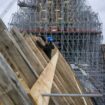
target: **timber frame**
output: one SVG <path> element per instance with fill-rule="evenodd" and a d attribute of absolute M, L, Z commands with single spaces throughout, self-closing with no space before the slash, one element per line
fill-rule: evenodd
<path fill-rule="evenodd" d="M 35 36 L 29 35 L 26 33 L 25 35 L 21 33 L 15 28 L 14 28 L 9 32 L 2 21 L 1 19 L 0 22 L 0 71 L 0 87 L 1 101 L 0 99 L 1 104 L 0 105 L 93 105 L 93 103 L 90 97 L 56 97 L 43 97 L 42 94 L 48 94 L 55 93 L 64 94 L 62 93 L 69 94 L 83 94 L 86 90 L 81 86 L 79 81 L 76 77 L 75 73 L 74 72 L 70 66 L 56 47 L 56 45 L 52 55 L 52 59 L 50 61 L 48 58 L 45 54 L 42 49 L 41 49 L 37 46 L 36 41 L 39 40 L 43 45 L 45 44 L 42 39 Z M 7 91 L 9 84 L 11 88 L 8 93 Z"/>

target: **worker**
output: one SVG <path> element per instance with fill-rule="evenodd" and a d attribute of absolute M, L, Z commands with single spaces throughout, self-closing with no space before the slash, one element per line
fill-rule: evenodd
<path fill-rule="evenodd" d="M 53 38 L 51 37 L 47 37 L 47 40 L 45 42 L 45 46 L 41 44 L 38 40 L 36 42 L 39 47 L 42 48 L 45 53 L 48 57 L 50 59 L 51 59 L 52 49 L 54 49 L 54 46 L 52 42 L 53 42 Z"/>

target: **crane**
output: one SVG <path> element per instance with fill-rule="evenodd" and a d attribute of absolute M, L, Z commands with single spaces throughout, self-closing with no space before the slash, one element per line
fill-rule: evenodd
<path fill-rule="evenodd" d="M 17 0 L 12 0 L 3 11 L 0 15 L 0 18 L 4 18 L 4 17 L 8 12 L 13 5 L 14 5 Z"/>

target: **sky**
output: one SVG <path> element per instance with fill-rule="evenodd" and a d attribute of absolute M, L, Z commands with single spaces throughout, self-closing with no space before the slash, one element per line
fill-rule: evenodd
<path fill-rule="evenodd" d="M 99 14 L 99 18 L 102 24 L 103 30 L 103 34 L 104 38 L 103 42 L 105 45 L 105 0 L 87 0 L 87 4 L 91 6 L 93 11 L 94 11 Z"/>
<path fill-rule="evenodd" d="M 103 43 L 105 43 L 105 0 L 86 0 L 88 5 L 90 5 L 92 8 L 92 10 L 99 14 L 99 18 L 101 22 L 102 24 L 103 22 L 103 32 L 104 38 Z M 17 11 L 18 8 L 17 7 L 16 1 L 13 5 L 8 8 L 8 12 L 4 17 L 3 19 L 6 24 L 7 26 L 8 24 L 11 20 L 11 14 Z M 2 10 L 6 10 L 5 9 L 10 2 L 15 0 L 0 0 L 0 14 L 4 11 Z"/>
<path fill-rule="evenodd" d="M 4 12 L 5 10 L 9 11 L 3 16 L 5 17 L 2 18 L 6 25 L 9 25 L 7 24 L 11 21 L 12 13 L 14 13 L 18 10 L 17 5 L 17 1 L 18 0 L 4 0 L 0 0 L 0 17 L 2 13 L 6 13 Z M 9 6 L 8 10 L 7 8 L 8 6 L 11 2 L 12 1 L 14 2 L 14 4 Z M 14 1 L 16 1 L 16 2 L 15 2 Z"/>

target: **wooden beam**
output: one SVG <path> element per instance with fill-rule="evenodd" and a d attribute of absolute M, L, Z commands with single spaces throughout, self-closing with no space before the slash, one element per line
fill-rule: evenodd
<path fill-rule="evenodd" d="M 0 94 L 1 100 L 3 104 L 4 105 L 34 105 L 31 100 L 26 93 L 20 83 L 19 83 L 17 78 L 15 74 L 4 58 L 1 54 L 0 52 Z"/>
<path fill-rule="evenodd" d="M 57 52 L 51 60 L 44 70 L 41 74 L 40 76 L 32 88 L 30 92 L 31 95 L 36 103 L 36 105 L 48 105 L 49 101 L 49 97 L 46 98 L 42 96 L 42 93 L 51 93 L 52 86 L 55 73 L 57 63 L 59 55 L 58 52 Z"/>
<path fill-rule="evenodd" d="M 39 50 L 38 48 L 33 41 L 31 37 L 32 36 L 26 35 L 24 36 L 26 37 L 24 37 L 30 47 L 36 55 L 41 55 L 39 56 L 38 57 L 40 61 L 41 61 L 43 66 L 46 67 L 47 63 L 47 62 L 42 54 Z"/>
<path fill-rule="evenodd" d="M 34 54 L 32 49 L 30 48 L 29 44 L 25 41 L 23 36 L 22 35 L 18 30 L 17 28 L 13 28 L 12 31 L 12 35 L 15 40 L 17 44 L 20 48 L 21 50 L 22 48 L 21 52 L 22 51 L 32 66 L 35 72 L 39 72 L 39 75 L 42 71 L 42 69 L 44 69 L 42 64 L 41 63 L 41 62 L 36 55 L 37 54 Z M 37 75 L 37 74 L 36 73 L 36 75 Z"/>
<path fill-rule="evenodd" d="M 28 85 L 29 87 L 33 87 L 32 86 L 37 78 L 36 73 L 35 75 L 35 71 L 30 63 L 27 59 L 27 58 L 24 54 L 19 47 L 20 46 L 17 46 L 15 42 L 11 36 L 11 34 L 8 30 L 3 28 L 4 27 L 1 23 L 2 23 L 0 19 L 0 27 L 1 29 L 5 29 L 0 32 L 0 53 L 1 51 L 3 55 L 11 66 L 15 72 L 19 72 L 20 73 L 22 77 Z"/>

